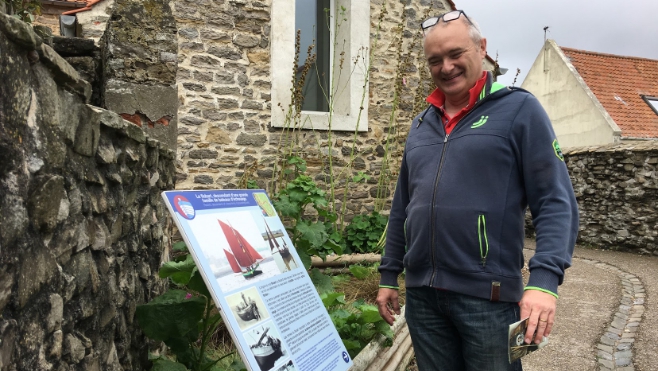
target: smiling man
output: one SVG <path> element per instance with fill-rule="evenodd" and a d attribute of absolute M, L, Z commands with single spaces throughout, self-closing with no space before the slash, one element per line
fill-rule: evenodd
<path fill-rule="evenodd" d="M 520 360 L 510 364 L 508 360 L 508 326 L 522 318 L 530 318 L 525 341 L 538 343 L 550 333 L 554 324 L 558 285 L 562 283 L 565 271 L 570 265 L 578 227 L 577 204 L 564 160 L 547 115 L 536 99 L 528 92 L 494 83 L 492 73 L 483 71 L 482 62 L 486 55 L 486 43 L 476 23 L 462 11 L 456 10 L 422 22 L 425 55 L 436 89 L 427 99 L 429 107 L 412 121 L 390 214 L 385 252 L 380 266 L 381 280 L 377 301 L 381 315 L 391 325 L 399 311 L 397 278 L 404 269 L 407 292 L 405 313 L 420 370 L 522 370 Z M 530 278 L 524 288 L 522 277 L 525 209 L 530 207 L 537 236 L 536 253 L 529 262 Z"/>

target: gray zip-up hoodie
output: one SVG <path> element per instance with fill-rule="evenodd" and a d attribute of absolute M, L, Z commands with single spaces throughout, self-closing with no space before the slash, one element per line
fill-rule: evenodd
<path fill-rule="evenodd" d="M 379 268 L 382 287 L 397 287 L 397 276 L 405 269 L 406 285 L 410 287 L 429 286 L 492 300 L 492 286 L 500 292 L 494 300 L 518 302 L 524 290 L 521 273 L 523 264 L 524 218 L 526 208 L 530 207 L 536 232 L 536 252 L 529 265 L 531 275 L 526 289 L 537 289 L 557 296 L 557 286 L 562 283 L 565 269 L 569 267 L 578 229 L 578 209 L 567 168 L 548 117 L 536 98 L 524 90 L 489 82 L 472 110 L 446 135 L 438 110 L 431 106 L 413 121 L 408 136 L 389 220 L 385 253 Z"/>

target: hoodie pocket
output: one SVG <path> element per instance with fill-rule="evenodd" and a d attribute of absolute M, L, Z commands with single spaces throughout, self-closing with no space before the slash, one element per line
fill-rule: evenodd
<path fill-rule="evenodd" d="M 486 218 L 484 214 L 480 214 L 478 217 L 478 221 L 477 225 L 478 229 L 478 236 L 480 259 L 480 263 L 484 269 L 486 266 L 486 261 L 489 250 L 489 246 L 487 234 L 486 223 Z"/>
<path fill-rule="evenodd" d="M 433 245 L 435 253 L 438 254 L 438 265 L 450 270 L 477 273 L 489 270 L 487 258 L 489 254 L 490 243 L 486 213 L 481 210 L 476 210 L 458 207 L 444 207 L 437 213 L 438 221 L 436 225 L 437 229 Z"/>

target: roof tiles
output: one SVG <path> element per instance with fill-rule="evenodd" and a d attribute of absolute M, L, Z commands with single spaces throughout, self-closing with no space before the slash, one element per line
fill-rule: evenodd
<path fill-rule="evenodd" d="M 83 7 L 62 13 L 66 15 L 71 15 L 80 12 L 88 10 L 90 10 L 94 5 L 103 0 L 63 0 L 67 2 L 80 3 L 85 3 L 87 4 Z"/>
<path fill-rule="evenodd" d="M 622 131 L 622 137 L 647 138 L 658 138 L 658 116 L 641 97 L 644 95 L 658 97 L 658 60 L 598 53 L 562 47 L 560 47 L 602 105 Z"/>

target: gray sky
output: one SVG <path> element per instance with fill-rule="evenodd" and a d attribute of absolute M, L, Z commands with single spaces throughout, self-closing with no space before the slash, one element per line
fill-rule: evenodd
<path fill-rule="evenodd" d="M 521 70 L 515 86 L 520 86 L 524 78 L 540 51 L 544 40 L 544 26 L 549 26 L 547 37 L 554 40 L 561 46 L 597 52 L 658 59 L 658 0 L 627 0 L 621 1 L 603 0 L 454 0 L 456 7 L 477 20 L 488 43 L 488 54 L 495 59 L 497 52 L 499 65 L 509 69 L 506 75 L 499 78 L 500 83 L 511 85 L 518 66 Z"/>

